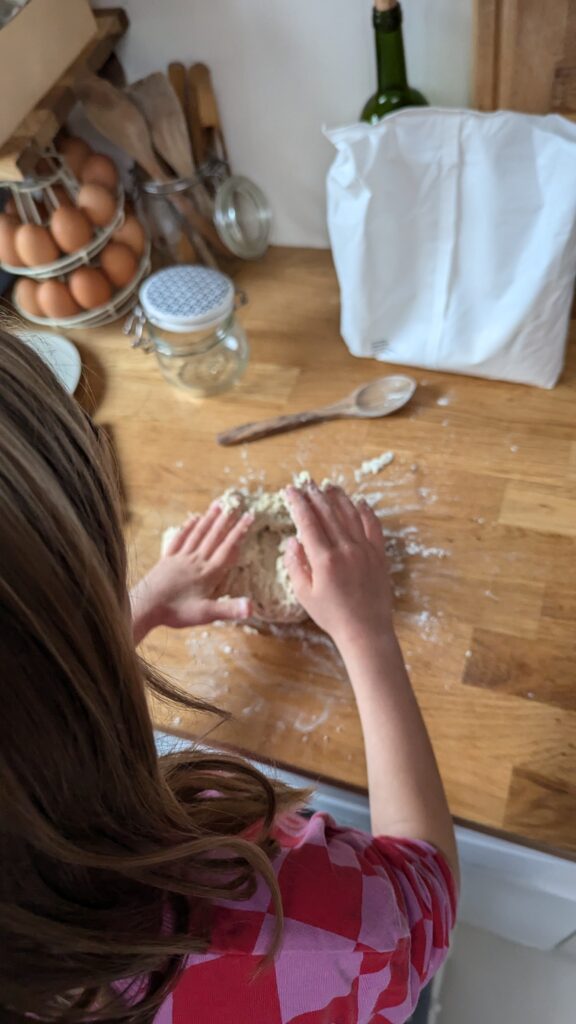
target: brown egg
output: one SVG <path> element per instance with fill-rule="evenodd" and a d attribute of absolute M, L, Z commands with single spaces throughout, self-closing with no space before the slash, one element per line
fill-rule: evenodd
<path fill-rule="evenodd" d="M 125 216 L 124 223 L 113 233 L 113 240 L 128 246 L 133 251 L 137 257 L 141 257 L 144 251 L 146 243 L 146 235 L 143 227 L 133 214 L 129 214 Z"/>
<path fill-rule="evenodd" d="M 48 229 L 35 224 L 23 224 L 16 230 L 15 241 L 16 249 L 23 264 L 30 267 L 52 263 L 59 258 L 60 252 Z"/>
<path fill-rule="evenodd" d="M 32 316 L 42 317 L 44 314 L 38 300 L 37 294 L 39 286 L 38 282 L 28 278 L 20 278 L 15 285 L 13 292 L 14 301 L 23 312 Z"/>
<path fill-rule="evenodd" d="M 73 298 L 67 285 L 63 282 L 55 280 L 47 280 L 39 284 L 36 295 L 38 303 L 44 316 L 53 319 L 63 319 L 80 314 L 81 310 Z"/>
<path fill-rule="evenodd" d="M 75 137 L 63 137 L 57 144 L 57 148 L 60 154 L 64 157 L 69 168 L 74 175 L 79 179 L 83 165 L 92 153 L 91 147 L 82 139 Z"/>
<path fill-rule="evenodd" d="M 0 262 L 12 266 L 22 266 L 23 262 L 18 253 L 16 248 L 15 237 L 17 231 L 20 226 L 20 222 L 15 218 L 3 212 L 0 216 Z"/>
<path fill-rule="evenodd" d="M 100 260 L 101 268 L 112 283 L 118 289 L 125 287 L 135 276 L 137 269 L 137 260 L 133 252 L 128 246 L 118 242 L 110 242 L 100 254 Z"/>
<path fill-rule="evenodd" d="M 67 254 L 74 253 L 83 248 L 90 242 L 93 236 L 93 227 L 84 213 L 80 210 L 70 207 L 62 206 L 53 212 L 50 223 L 50 229 L 53 237 L 63 252 Z"/>
<path fill-rule="evenodd" d="M 95 153 L 88 157 L 81 170 L 80 175 L 80 179 L 83 184 L 99 184 L 109 189 L 111 192 L 115 192 L 118 186 L 119 176 L 118 171 L 114 163 L 108 156 Z"/>
<path fill-rule="evenodd" d="M 116 210 L 116 200 L 110 191 L 100 184 L 86 184 L 81 187 L 77 197 L 77 206 L 84 211 L 94 225 L 102 227 L 108 225 L 113 218 Z"/>
<path fill-rule="evenodd" d="M 82 267 L 72 273 L 69 279 L 69 286 L 73 297 L 83 309 L 90 310 L 106 304 L 112 298 L 112 287 L 106 276 L 98 269 L 91 267 Z"/>

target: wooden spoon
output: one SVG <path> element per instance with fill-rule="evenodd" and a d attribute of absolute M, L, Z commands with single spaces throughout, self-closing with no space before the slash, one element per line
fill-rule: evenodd
<path fill-rule="evenodd" d="M 376 380 L 360 387 L 346 398 L 335 404 L 296 414 L 281 416 L 270 420 L 247 424 L 222 433 L 216 438 L 220 445 L 229 446 L 253 441 L 272 435 L 292 430 L 305 425 L 343 418 L 380 418 L 396 412 L 409 402 L 416 390 L 416 383 L 412 378 L 402 375 L 391 375 Z"/>
<path fill-rule="evenodd" d="M 126 94 L 113 86 L 108 82 L 93 75 L 82 80 L 77 89 L 78 95 L 92 124 L 106 137 L 135 160 L 153 180 L 165 181 L 167 176 L 154 152 L 146 120 L 139 110 Z"/>

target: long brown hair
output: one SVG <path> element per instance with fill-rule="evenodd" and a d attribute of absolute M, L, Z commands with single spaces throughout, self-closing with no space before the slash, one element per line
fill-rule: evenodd
<path fill-rule="evenodd" d="M 276 850 L 270 829 L 277 811 L 294 805 L 303 796 L 272 783 L 242 760 L 193 750 L 161 758 L 157 757 L 144 685 L 167 699 L 182 700 L 194 708 L 216 710 L 178 693 L 136 655 L 132 643 L 126 587 L 126 556 L 120 523 L 114 462 L 104 440 L 76 402 L 67 396 L 43 362 L 18 339 L 0 330 L 0 1001 L 2 1020 L 23 1021 L 31 1015 L 40 1021 L 149 1021 L 177 978 L 186 953 L 206 950 L 210 933 L 210 909 L 215 898 L 245 900 L 254 892 L 259 874 L 268 882 L 276 908 L 277 941 L 283 914 L 270 860 Z M 113 983 L 133 978 L 129 993 Z"/>

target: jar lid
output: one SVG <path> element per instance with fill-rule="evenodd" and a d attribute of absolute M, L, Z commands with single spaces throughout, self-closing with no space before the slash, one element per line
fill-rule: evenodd
<path fill-rule="evenodd" d="M 215 199 L 214 220 L 220 238 L 233 254 L 243 259 L 256 259 L 264 255 L 268 247 L 271 228 L 271 210 L 265 195 L 259 187 L 249 179 L 238 175 L 232 175 L 223 182 L 218 189 Z"/>
<path fill-rule="evenodd" d="M 234 285 L 229 277 L 213 269 L 195 265 L 184 265 L 166 268 L 153 274 L 144 281 L 139 293 L 139 300 L 146 318 L 155 326 L 177 333 L 185 333 L 189 330 L 214 327 L 228 317 L 234 308 Z"/>

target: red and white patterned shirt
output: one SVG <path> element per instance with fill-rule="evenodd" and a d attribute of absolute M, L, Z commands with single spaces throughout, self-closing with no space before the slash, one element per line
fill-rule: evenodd
<path fill-rule="evenodd" d="M 310 820 L 286 818 L 276 833 L 283 849 L 273 863 L 282 897 L 285 919 L 282 946 L 271 965 L 257 973 L 273 933 L 274 913 L 268 888 L 262 881 L 253 897 L 244 903 L 218 902 L 210 949 L 206 954 L 189 956 L 180 980 L 155 1017 L 155 1024 L 403 1024 L 412 1015 L 421 991 L 445 960 L 456 913 L 456 896 L 453 878 L 442 856 L 426 843 L 372 836 L 339 826 L 327 815 L 315 814 Z"/>

